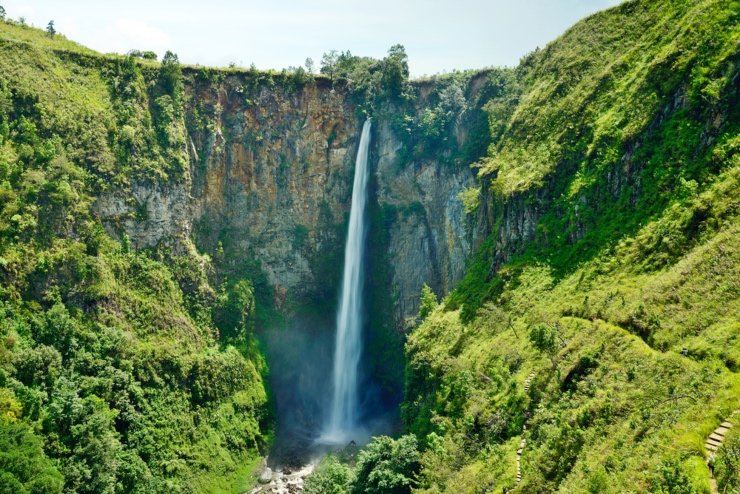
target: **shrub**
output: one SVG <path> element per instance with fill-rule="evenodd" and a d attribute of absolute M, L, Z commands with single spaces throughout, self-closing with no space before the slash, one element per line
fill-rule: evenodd
<path fill-rule="evenodd" d="M 416 485 L 416 478 L 420 468 L 420 461 L 417 440 L 414 435 L 406 435 L 396 440 L 386 436 L 380 436 L 373 439 L 358 455 L 357 461 L 356 478 L 352 491 L 355 494 L 403 494 L 410 493 L 412 488 Z"/>
<path fill-rule="evenodd" d="M 718 451 L 714 464 L 714 472 L 721 492 L 726 492 L 731 493 L 740 492 L 740 434 L 735 430 L 731 430 L 727 435 L 722 446 Z"/>
<path fill-rule="evenodd" d="M 62 476 L 53 464 L 44 454 L 41 439 L 35 435 L 27 425 L 20 423 L 12 423 L 0 416 L 0 494 L 44 493 L 49 494 L 62 493 Z"/>
<path fill-rule="evenodd" d="M 670 460 L 665 462 L 659 467 L 658 474 L 654 479 L 652 492 L 659 494 L 697 494 L 690 479 L 682 469 L 678 460 Z"/>
<path fill-rule="evenodd" d="M 345 494 L 349 492 L 353 478 L 353 473 L 349 467 L 339 462 L 335 457 L 330 455 L 325 458 L 314 472 L 306 480 L 304 492 L 307 494 Z"/>
<path fill-rule="evenodd" d="M 437 296 L 425 282 L 422 287 L 420 299 L 419 316 L 420 321 L 424 319 L 437 307 L 438 303 Z"/>

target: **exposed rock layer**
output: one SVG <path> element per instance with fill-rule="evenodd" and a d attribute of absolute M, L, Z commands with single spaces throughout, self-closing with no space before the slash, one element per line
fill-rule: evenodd
<path fill-rule="evenodd" d="M 298 89 L 264 83 L 256 87 L 244 76 L 232 75 L 214 83 L 188 77 L 188 152 L 191 163 L 190 176 L 161 185 L 133 184 L 133 198 L 116 191 L 100 197 L 95 208 L 109 226 L 125 230 L 135 247 L 153 247 L 163 242 L 181 250 L 191 239 L 200 250 L 216 256 L 223 247 L 226 270 L 243 271 L 245 259 L 254 259 L 272 289 L 274 308 L 289 314 L 298 305 L 319 301 L 333 304 L 338 290 L 345 224 L 349 209 L 354 159 L 362 121 L 347 89 L 320 79 Z M 400 327 L 404 319 L 416 313 L 421 285 L 426 282 L 439 294 L 447 293 L 462 276 L 472 245 L 471 229 L 458 194 L 473 183 L 474 176 L 467 163 L 450 164 L 450 153 L 442 148 L 438 156 L 420 158 L 413 153 L 400 153 L 406 144 L 392 128 L 393 108 L 389 106 L 377 120 L 371 164 L 377 191 L 377 205 L 392 212 L 382 224 L 371 224 L 371 229 L 384 229 L 386 244 L 370 245 L 370 249 L 386 249 L 382 254 L 389 263 L 390 291 L 395 321 Z M 467 140 L 466 118 L 454 122 L 451 147 L 460 148 Z M 430 84 L 416 86 L 419 95 L 414 112 L 420 113 L 429 103 Z M 466 96 L 472 102 L 476 97 L 485 72 L 469 82 Z"/>

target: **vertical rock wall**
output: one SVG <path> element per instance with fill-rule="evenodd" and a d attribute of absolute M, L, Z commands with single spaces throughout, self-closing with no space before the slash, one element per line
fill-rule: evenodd
<path fill-rule="evenodd" d="M 126 231 L 136 247 L 151 247 L 164 242 L 178 247 L 191 242 L 201 251 L 211 254 L 226 272 L 252 276 L 258 270 L 271 288 L 273 308 L 288 314 L 302 304 L 335 302 L 341 270 L 346 218 L 349 212 L 354 161 L 362 120 L 347 90 L 322 79 L 297 87 L 265 77 L 256 83 L 252 75 L 233 74 L 206 81 L 195 72 L 188 74 L 186 119 L 189 134 L 188 153 L 192 163 L 189 178 L 164 184 L 133 184 L 133 193 L 111 192 L 99 198 L 96 208 L 109 227 Z M 466 217 L 458 193 L 474 184 L 474 175 L 467 163 L 452 165 L 449 148 L 459 148 L 467 140 L 466 118 L 454 122 L 452 141 L 435 156 L 400 152 L 407 145 L 393 128 L 394 108 L 387 108 L 375 120 L 371 169 L 374 173 L 377 205 L 387 211 L 385 224 L 372 224 L 371 229 L 384 228 L 384 244 L 371 244 L 369 249 L 381 249 L 388 266 L 391 302 L 397 327 L 416 313 L 421 285 L 427 282 L 439 295 L 450 291 L 462 276 L 474 242 L 470 218 Z M 423 112 L 434 82 L 414 87 L 420 95 L 412 112 Z M 475 99 L 478 91 L 474 77 L 465 97 Z"/>

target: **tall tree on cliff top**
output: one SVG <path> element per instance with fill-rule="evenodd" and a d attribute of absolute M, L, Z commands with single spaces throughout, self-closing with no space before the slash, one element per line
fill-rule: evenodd
<path fill-rule="evenodd" d="M 382 85 L 391 97 L 396 98 L 402 97 L 405 92 L 409 77 L 408 57 L 405 51 L 404 45 L 396 44 L 389 49 L 388 56 L 383 60 L 382 77 Z"/>

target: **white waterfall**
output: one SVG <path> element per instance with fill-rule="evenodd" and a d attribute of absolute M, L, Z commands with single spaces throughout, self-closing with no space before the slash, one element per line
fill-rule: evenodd
<path fill-rule="evenodd" d="M 367 167 L 371 125 L 369 119 L 364 123 L 356 159 L 349 225 L 346 243 L 343 279 L 340 303 L 337 315 L 337 326 L 333 373 L 333 394 L 329 418 L 323 437 L 328 442 L 340 443 L 352 439 L 351 434 L 355 433 L 358 426 L 358 369 L 362 348 L 363 273 L 362 268 L 366 235 L 365 214 L 367 193 L 368 171 Z"/>

